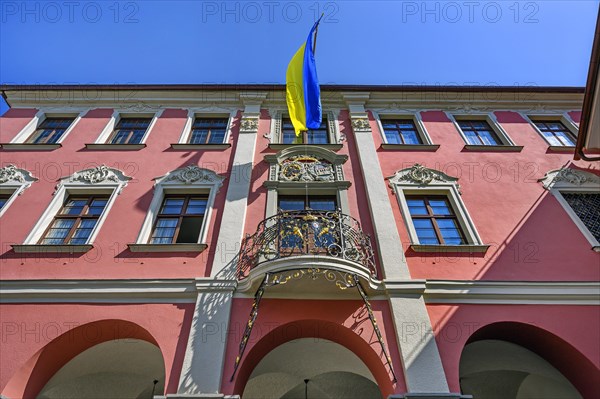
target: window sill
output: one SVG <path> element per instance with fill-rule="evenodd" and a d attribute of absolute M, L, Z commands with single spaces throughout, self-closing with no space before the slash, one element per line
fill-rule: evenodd
<path fill-rule="evenodd" d="M 572 153 L 575 151 L 575 147 L 573 146 L 552 146 L 552 145 L 547 148 L 548 152 L 555 152 L 568 153 Z"/>
<path fill-rule="evenodd" d="M 207 244 L 191 243 L 184 244 L 127 244 L 131 252 L 201 252 L 205 250 L 208 246 Z"/>
<path fill-rule="evenodd" d="M 473 244 L 461 245 L 433 245 L 411 244 L 410 247 L 414 252 L 421 252 L 444 253 L 485 253 L 490 246 L 491 245 L 477 245 Z"/>
<path fill-rule="evenodd" d="M 414 145 L 408 144 L 394 144 L 384 143 L 379 147 L 384 150 L 391 150 L 414 151 L 432 151 L 432 152 L 436 151 L 441 146 L 438 144 L 412 144 Z"/>
<path fill-rule="evenodd" d="M 524 146 L 504 145 L 472 145 L 466 144 L 463 149 L 464 151 L 483 152 L 521 152 Z"/>
<path fill-rule="evenodd" d="M 213 144 L 199 144 L 179 143 L 171 144 L 171 148 L 175 150 L 223 150 L 227 149 L 231 147 L 231 143 Z"/>
<path fill-rule="evenodd" d="M 273 144 L 269 144 L 269 148 L 272 149 L 277 150 L 281 150 L 291 148 L 293 148 L 297 146 L 318 147 L 324 148 L 333 151 L 337 151 L 343 148 L 343 144 L 291 144 L 271 143 Z"/>
<path fill-rule="evenodd" d="M 96 143 L 92 143 L 88 144 L 85 144 L 86 148 L 90 150 L 94 150 L 125 151 L 133 151 L 140 150 L 146 147 L 146 144 L 118 144 Z"/>
<path fill-rule="evenodd" d="M 90 244 L 74 245 L 67 245 L 69 244 L 61 245 L 28 244 L 24 244 L 18 245 L 16 244 L 11 246 L 16 253 L 25 253 L 48 254 L 58 254 L 65 253 L 63 254 L 85 253 L 89 251 L 94 247 Z"/>
<path fill-rule="evenodd" d="M 62 147 L 62 145 L 57 143 L 58 144 L 45 144 L 23 143 L 4 143 L 0 145 L 4 150 L 27 151 L 50 151 L 58 149 Z"/>

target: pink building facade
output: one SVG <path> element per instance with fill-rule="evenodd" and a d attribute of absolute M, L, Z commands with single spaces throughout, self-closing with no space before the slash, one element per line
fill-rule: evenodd
<path fill-rule="evenodd" d="M 323 86 L 324 125 L 297 138 L 289 128 L 282 86 L 70 86 L 48 87 L 6 86 L 1 89 L 11 108 L 0 120 L 1 341 L 0 388 L 1 398 L 164 397 L 320 398 L 324 397 L 389 398 L 593 398 L 600 390 L 600 168 L 597 162 L 573 161 L 584 91 L 577 88 L 482 88 Z"/>

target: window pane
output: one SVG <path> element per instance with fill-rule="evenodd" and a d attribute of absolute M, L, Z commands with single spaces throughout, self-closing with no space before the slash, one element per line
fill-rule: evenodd
<path fill-rule="evenodd" d="M 202 215 L 205 213 L 207 204 L 207 199 L 201 198 L 193 198 L 189 200 L 188 205 L 186 210 L 186 214 L 191 214 Z"/>
<path fill-rule="evenodd" d="M 151 239 L 151 243 L 156 244 L 160 244 L 171 243 L 175 233 L 178 221 L 178 219 L 173 219 L 159 218 L 156 223 L 156 226 Z"/>
<path fill-rule="evenodd" d="M 309 131 L 307 132 L 307 136 L 308 144 L 327 144 L 329 143 L 327 131 L 320 130 L 316 130 L 314 131 Z"/>
<path fill-rule="evenodd" d="M 52 245 L 59 245 L 64 243 L 64 239 L 68 236 L 68 234 L 75 222 L 75 219 L 55 219 L 51 227 L 47 232 L 44 239 L 41 242 L 41 244 Z"/>
<path fill-rule="evenodd" d="M 432 209 L 434 215 L 451 215 L 453 214 L 451 210 L 450 210 L 446 201 L 442 199 L 429 199 L 429 204 Z"/>
<path fill-rule="evenodd" d="M 425 201 L 421 199 L 407 199 L 407 203 L 409 208 L 409 211 L 411 215 L 427 215 L 428 213 L 425 203 Z"/>
<path fill-rule="evenodd" d="M 198 129 L 192 131 L 192 135 L 190 141 L 191 144 L 202 144 L 207 142 L 208 136 L 209 131 L 205 129 Z"/>
<path fill-rule="evenodd" d="M 179 243 L 197 243 L 202 225 L 203 217 L 184 217 L 182 221 L 176 242 Z"/>
<path fill-rule="evenodd" d="M 543 134 L 546 139 L 551 146 L 561 146 L 563 145 L 561 141 L 556 138 L 551 132 L 545 131 L 547 132 L 543 132 Z"/>
<path fill-rule="evenodd" d="M 94 199 L 90 205 L 87 212 L 88 215 L 100 215 L 103 211 L 106 205 L 108 200 L 106 199 Z"/>
<path fill-rule="evenodd" d="M 481 143 L 480 139 L 479 138 L 475 132 L 471 131 L 465 131 L 464 133 L 467 140 L 467 143 L 473 145 L 480 145 Z"/>
<path fill-rule="evenodd" d="M 6 196 L 2 195 L 4 196 L 0 196 L 0 209 L 2 209 L 7 202 L 10 197 L 11 196 Z"/>
<path fill-rule="evenodd" d="M 183 205 L 185 201 L 183 198 L 168 198 L 164 200 L 163 206 L 160 213 L 163 214 L 170 214 L 168 215 L 176 214 L 180 214 L 182 213 Z"/>
<path fill-rule="evenodd" d="M 90 236 L 92 231 L 96 224 L 97 219 L 85 219 L 80 222 L 73 235 L 69 241 L 69 244 L 85 244 Z"/>
<path fill-rule="evenodd" d="M 61 214 L 66 215 L 77 215 L 81 214 L 84 208 L 88 201 L 88 199 L 69 199 L 61 212 Z"/>
<path fill-rule="evenodd" d="M 413 219 L 413 222 L 420 244 L 439 244 L 439 241 L 437 237 L 432 223 L 430 219 Z"/>
<path fill-rule="evenodd" d="M 565 146 L 575 146 L 575 144 L 569 135 L 564 132 L 556 132 L 557 137 L 561 144 Z"/>
<path fill-rule="evenodd" d="M 450 245 L 459 245 L 464 243 L 461 236 L 459 228 L 456 221 L 452 219 L 437 219 L 438 226 L 441 234 L 444 239 L 445 244 Z"/>
<path fill-rule="evenodd" d="M 390 144 L 402 144 L 402 142 L 399 133 L 396 131 L 386 131 L 388 130 L 385 131 L 387 142 Z"/>
<path fill-rule="evenodd" d="M 478 133 L 482 142 L 486 145 L 497 145 L 499 144 L 492 133 L 488 131 L 480 131 L 476 132 Z"/>
<path fill-rule="evenodd" d="M 335 211 L 336 209 L 336 203 L 335 199 L 309 199 L 309 205 L 311 209 L 318 210 Z"/>
<path fill-rule="evenodd" d="M 561 193 L 567 202 L 579 218 L 597 240 L 600 241 L 600 216 L 600 194 L 590 193 Z"/>
<path fill-rule="evenodd" d="M 303 199 L 289 198 L 280 198 L 279 201 L 279 208 L 285 211 L 288 210 L 288 211 L 297 210 L 304 210 L 305 208 L 305 203 Z"/>
<path fill-rule="evenodd" d="M 402 132 L 402 137 L 404 141 L 405 144 L 411 144 L 415 145 L 417 144 L 421 144 L 421 141 L 416 131 L 412 131 L 408 130 Z"/>

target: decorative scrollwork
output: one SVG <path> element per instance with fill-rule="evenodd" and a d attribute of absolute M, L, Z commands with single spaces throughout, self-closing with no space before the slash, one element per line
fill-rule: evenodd
<path fill-rule="evenodd" d="M 544 178 L 537 180 L 542 182 L 545 188 L 550 188 L 556 184 L 559 183 L 567 184 L 573 186 L 582 186 L 586 184 L 593 184 L 600 185 L 600 177 L 589 172 L 570 168 L 569 167 L 547 172 Z"/>
<path fill-rule="evenodd" d="M 28 188 L 32 182 L 37 181 L 37 178 L 32 177 L 30 172 L 24 169 L 19 169 L 14 165 L 10 164 L 0 169 L 0 184 L 6 184 L 15 183 L 19 185 L 24 185 Z"/>
<path fill-rule="evenodd" d="M 204 182 L 213 183 L 221 179 L 216 173 L 199 167 L 196 165 L 190 165 L 176 170 L 170 173 L 165 181 L 177 181 L 181 182 L 185 184 L 191 184 L 195 182 Z"/>
<path fill-rule="evenodd" d="M 244 117 L 246 118 L 242 118 L 240 125 L 241 130 L 244 131 L 254 131 L 258 130 L 258 125 L 259 121 L 258 118 L 252 118 Z"/>
<path fill-rule="evenodd" d="M 356 219 L 337 211 L 302 210 L 300 211 L 283 211 L 274 216 L 264 220 L 259 225 L 255 234 L 247 236 L 243 242 L 238 259 L 238 276 L 241 280 L 246 277 L 250 270 L 262 263 L 273 260 L 293 256 L 310 255 L 335 257 L 358 263 L 369 269 L 372 275 L 376 275 L 374 260 L 374 255 L 369 236 L 362 231 L 359 223 Z"/>
<path fill-rule="evenodd" d="M 329 162 L 311 155 L 298 155 L 286 159 L 279 165 L 280 169 L 279 176 L 281 180 L 286 181 L 334 181 L 335 179 L 334 166 Z"/>
<path fill-rule="evenodd" d="M 115 169 L 110 168 L 105 165 L 99 165 L 101 166 L 80 171 L 73 174 L 69 179 L 70 182 L 74 182 L 77 181 L 92 184 L 97 184 L 105 182 L 110 182 L 119 183 L 123 180 L 117 173 Z"/>
<path fill-rule="evenodd" d="M 457 189 L 461 189 L 457 182 L 458 179 L 435 169 L 431 169 L 417 163 L 412 166 L 412 167 L 397 171 L 394 176 L 388 177 L 390 181 L 390 186 L 392 187 L 396 184 L 400 184 L 406 182 L 413 184 L 426 185 L 437 183 L 448 183 L 456 185 Z"/>
<path fill-rule="evenodd" d="M 352 127 L 354 130 L 361 131 L 370 130 L 370 126 L 369 122 L 367 118 L 353 118 L 351 121 Z"/>

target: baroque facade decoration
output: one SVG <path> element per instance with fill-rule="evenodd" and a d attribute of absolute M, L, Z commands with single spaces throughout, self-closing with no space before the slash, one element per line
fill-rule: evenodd
<path fill-rule="evenodd" d="M 544 177 L 538 180 L 546 189 L 550 189 L 556 185 L 564 184 L 574 186 L 582 186 L 587 184 L 596 185 L 600 190 L 600 177 L 592 173 L 567 167 L 547 172 Z"/>
<path fill-rule="evenodd" d="M 15 165 L 10 164 L 0 169 L 0 185 L 13 185 L 22 186 L 23 189 L 27 188 L 34 182 L 38 180 L 38 179 L 32 176 L 30 172 L 24 169 L 17 168 Z M 22 193 L 22 189 L 19 193 Z"/>
<path fill-rule="evenodd" d="M 335 181 L 335 174 L 334 167 L 328 160 L 320 159 L 312 155 L 298 155 L 284 160 L 279 165 L 280 170 L 279 175 L 280 180 L 285 181 Z"/>
<path fill-rule="evenodd" d="M 164 182 L 174 182 L 186 184 L 191 184 L 199 182 L 202 182 L 214 184 L 215 183 L 222 184 L 223 177 L 210 170 L 201 168 L 196 165 L 189 165 L 182 168 L 174 170 L 164 177 Z"/>
<path fill-rule="evenodd" d="M 428 185 L 438 183 L 444 183 L 457 184 L 458 179 L 454 177 L 449 176 L 442 172 L 434 169 L 431 169 L 417 163 L 411 167 L 397 171 L 394 176 L 388 177 L 391 187 L 395 184 L 408 183 L 422 185 Z"/>
<path fill-rule="evenodd" d="M 117 194 L 120 194 L 122 190 L 132 178 L 127 176 L 121 171 L 117 169 L 109 167 L 105 165 L 101 165 L 96 167 L 83 170 L 76 172 L 72 175 L 61 179 L 54 192 L 58 192 L 65 184 L 90 185 L 117 185 Z"/>

